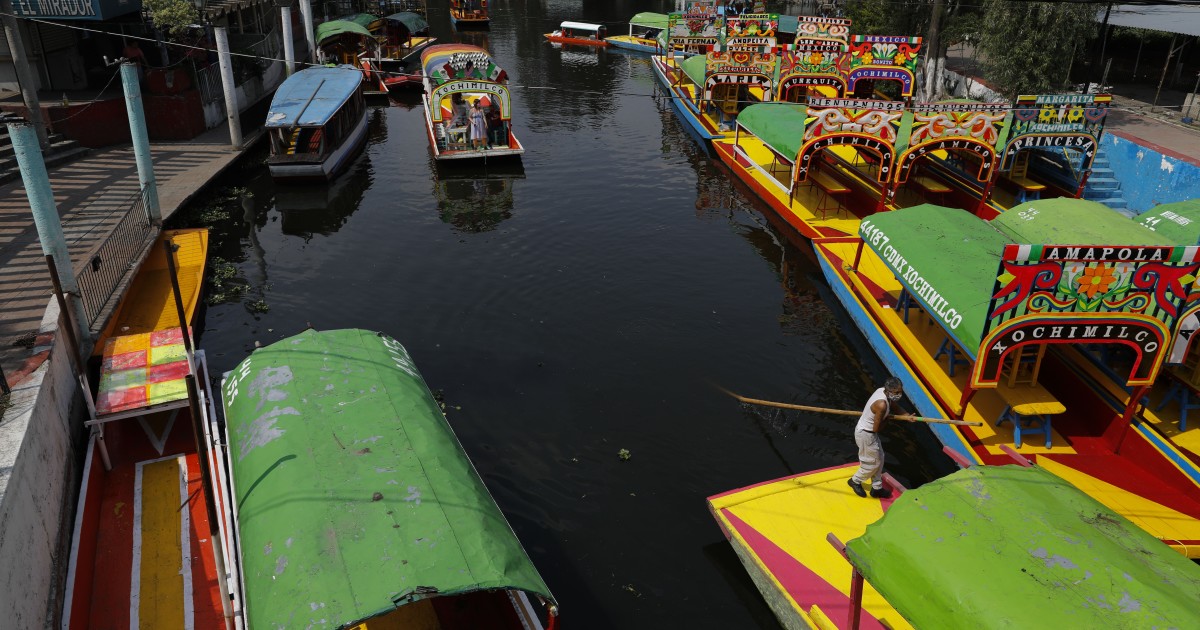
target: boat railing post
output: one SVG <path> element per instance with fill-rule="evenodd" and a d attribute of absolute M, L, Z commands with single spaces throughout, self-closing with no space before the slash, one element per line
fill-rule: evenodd
<path fill-rule="evenodd" d="M 292 26 L 292 0 L 277 0 L 281 14 L 281 23 L 286 75 L 291 76 L 295 70 L 295 53 Z"/>
<path fill-rule="evenodd" d="M 43 253 L 53 257 L 58 271 L 58 279 L 64 292 L 76 296 L 80 294 L 56 203 L 35 128 L 27 123 L 14 123 L 8 125 L 9 134 Z M 81 300 L 72 300 L 71 303 L 80 339 L 90 341 L 89 321 Z"/>
<path fill-rule="evenodd" d="M 214 27 L 213 31 L 218 53 L 219 70 L 221 75 L 224 97 L 232 147 L 241 150 L 243 141 L 236 95 L 236 88 L 232 68 L 227 33 L 225 27 Z"/>
<path fill-rule="evenodd" d="M 144 209 L 151 224 L 157 225 L 161 224 L 161 216 L 159 200 L 141 94 L 141 89 L 137 73 L 137 65 L 127 61 L 120 65 L 120 73 L 129 121 L 132 142 L 141 190 L 144 195 Z"/>

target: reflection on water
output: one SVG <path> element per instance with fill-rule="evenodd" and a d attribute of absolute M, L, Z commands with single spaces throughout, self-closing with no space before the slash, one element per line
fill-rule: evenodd
<path fill-rule="evenodd" d="M 434 190 L 439 218 L 464 233 L 479 233 L 495 229 L 498 224 L 512 216 L 514 199 L 513 194 L 514 181 L 526 177 L 519 162 L 509 161 L 488 167 L 487 172 L 452 170 L 448 167 L 438 168 L 438 177 L 434 181 Z"/>
<path fill-rule="evenodd" d="M 216 373 L 232 368 L 256 347 L 313 326 L 322 329 L 357 327 L 387 331 L 405 344 L 432 389 L 444 391 L 451 426 L 562 606 L 564 623 L 574 630 L 773 627 L 772 615 L 735 560 L 703 503 L 708 495 L 797 472 L 854 461 L 852 426 L 839 417 L 743 407 L 712 387 L 713 382 L 756 398 L 857 409 L 885 375 L 884 368 L 825 286 L 808 243 L 803 243 L 684 131 L 645 57 L 611 51 L 573 53 L 549 46 L 541 35 L 565 19 L 603 23 L 616 33 L 636 11 L 670 12 L 675 0 L 509 0 L 496 3 L 491 32 L 450 32 L 445 4 L 430 6 L 430 24 L 438 40 L 485 46 L 511 75 L 515 132 L 528 147 L 522 160 L 509 164 L 435 165 L 430 153 L 419 93 L 401 94 L 387 106 L 370 106 L 370 141 L 348 172 L 327 186 L 300 189 L 274 184 L 254 155 L 226 175 L 225 184 L 253 193 L 213 226 L 212 255 L 237 266 L 236 282 L 248 289 L 209 309 L 201 342 Z M 938 474 L 937 444 L 924 426 L 890 427 L 885 438 L 890 473 L 914 486 Z"/>

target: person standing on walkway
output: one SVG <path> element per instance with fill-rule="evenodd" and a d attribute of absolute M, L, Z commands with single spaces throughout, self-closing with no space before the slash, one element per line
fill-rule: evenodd
<path fill-rule="evenodd" d="M 862 484 L 869 481 L 871 485 L 870 496 L 877 498 L 887 498 L 891 496 L 891 491 L 883 486 L 882 478 L 884 471 L 884 452 L 879 435 L 880 430 L 892 412 L 892 406 L 898 403 L 903 394 L 903 386 L 899 379 L 890 377 L 870 397 L 855 428 L 854 436 L 858 449 L 860 467 L 847 483 L 859 497 L 868 496 Z"/>

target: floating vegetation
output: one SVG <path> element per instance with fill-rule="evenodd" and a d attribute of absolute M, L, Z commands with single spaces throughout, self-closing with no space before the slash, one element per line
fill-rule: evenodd
<path fill-rule="evenodd" d="M 631 452 L 627 449 L 623 448 L 618 451 L 618 456 L 621 461 L 628 461 L 631 457 Z"/>
<path fill-rule="evenodd" d="M 213 257 L 208 266 L 208 278 L 209 290 L 206 302 L 210 305 L 216 305 L 239 300 L 247 294 L 250 287 L 243 282 L 235 280 L 239 270 L 236 264 L 218 257 Z"/>
<path fill-rule="evenodd" d="M 246 307 L 249 312 L 258 314 L 267 313 L 270 309 L 268 303 L 263 299 L 258 299 L 246 303 Z"/>

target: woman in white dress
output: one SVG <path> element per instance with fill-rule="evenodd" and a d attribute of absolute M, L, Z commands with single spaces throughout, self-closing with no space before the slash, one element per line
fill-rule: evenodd
<path fill-rule="evenodd" d="M 487 138 L 487 127 L 485 114 L 480 105 L 479 99 L 474 99 L 472 107 L 469 117 L 470 129 L 470 138 L 473 149 L 480 150 L 486 148 Z"/>

